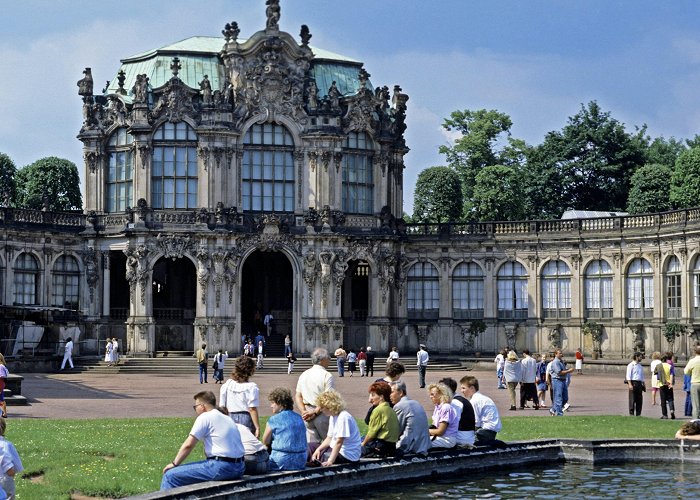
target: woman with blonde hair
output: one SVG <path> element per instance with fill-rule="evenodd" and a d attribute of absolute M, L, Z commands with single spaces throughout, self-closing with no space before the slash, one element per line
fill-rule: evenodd
<path fill-rule="evenodd" d="M 508 352 L 504 368 L 504 375 L 510 399 L 510 411 L 516 411 L 516 387 L 521 382 L 522 376 L 522 365 L 519 361 L 518 355 L 512 350 Z"/>
<path fill-rule="evenodd" d="M 6 386 L 7 380 L 9 377 L 9 371 L 6 366 L 5 357 L 0 353 L 0 407 L 2 410 L 2 416 L 3 418 L 7 417 L 6 403 L 4 399 L 4 390 Z"/>
<path fill-rule="evenodd" d="M 432 417 L 432 424 L 429 433 L 431 437 L 431 448 L 453 448 L 457 443 L 457 439 L 459 423 L 459 417 L 455 409 L 451 404 L 453 394 L 449 387 L 441 382 L 437 384 L 429 384 L 428 389 L 429 397 L 435 406 Z"/>
<path fill-rule="evenodd" d="M 249 381 L 255 371 L 255 362 L 252 358 L 245 356 L 234 358 L 231 378 L 222 385 L 220 391 L 220 406 L 227 408 L 231 417 L 235 422 L 247 426 L 258 439 L 260 435 L 260 428 L 258 412 L 259 400 L 259 389 L 256 383 Z"/>
<path fill-rule="evenodd" d="M 361 455 L 361 436 L 356 421 L 346 409 L 346 404 L 340 393 L 334 390 L 329 390 L 322 393 L 317 397 L 316 404 L 326 416 L 330 416 L 328 431 L 328 435 L 312 455 L 312 460 L 320 461 L 323 466 L 346 463 L 358 462 Z"/>

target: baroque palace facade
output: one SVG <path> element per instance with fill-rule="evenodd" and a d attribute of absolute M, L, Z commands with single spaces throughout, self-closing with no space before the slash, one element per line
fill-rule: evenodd
<path fill-rule="evenodd" d="M 274 316 L 270 354 L 281 354 L 281 338 L 291 335 L 294 352 L 308 353 L 316 346 L 366 346 L 382 352 L 396 344 L 401 352 L 414 351 L 420 342 L 439 353 L 493 352 L 505 346 L 540 352 L 560 346 L 567 352 L 592 350 L 591 339 L 581 333 L 587 319 L 603 325 L 602 351 L 605 357 L 625 357 L 635 350 L 667 350 L 663 329 L 669 321 L 687 326 L 689 334 L 678 339 L 676 353 L 687 354 L 700 333 L 700 209 L 649 215 L 567 220 L 454 224 L 405 224 L 402 218 L 405 121 L 408 97 L 399 86 L 373 88 L 363 63 L 310 46 L 311 32 L 302 25 L 299 41 L 279 29 L 279 2 L 269 0 L 266 28 L 241 41 L 237 23 L 227 23 L 220 37 L 195 37 L 124 59 L 115 79 L 95 95 L 90 68 L 78 83 L 85 119 L 78 137 L 84 145 L 86 213 L 82 215 L 2 208 L 3 251 L 0 258 L 3 339 L 12 335 L 12 325 L 26 318 L 46 327 L 43 343 L 58 342 L 60 326 L 74 326 L 84 351 L 93 351 L 105 337 L 118 337 L 129 354 L 150 356 L 163 351 L 192 351 L 200 343 L 237 352 L 242 335 L 255 335 L 268 311 Z M 474 325 L 483 325 L 486 330 L 473 337 Z"/>

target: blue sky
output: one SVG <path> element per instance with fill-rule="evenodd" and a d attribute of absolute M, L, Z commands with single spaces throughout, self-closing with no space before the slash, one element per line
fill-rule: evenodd
<path fill-rule="evenodd" d="M 693 0 L 660 1 L 640 0 L 631 1 L 402 0 L 355 0 L 349 3 L 332 0 L 282 0 L 281 28 L 297 37 L 300 24 L 307 24 L 313 36 L 311 44 L 364 61 L 374 86 L 399 84 L 409 96 L 406 140 L 411 150 L 406 159 L 404 208 L 410 214 L 415 180 L 421 169 L 444 163 L 437 147 L 454 139 L 440 128 L 443 119 L 456 109 L 497 109 L 513 117 L 513 135 L 537 145 L 548 131 L 561 129 L 582 104 L 594 99 L 630 129 L 646 123 L 652 136 L 687 138 L 700 132 L 700 3 Z M 0 0 L 3 12 L 0 33 L 0 149 L 21 167 L 49 154 L 69 158 L 82 169 L 81 145 L 76 138 L 82 119 L 76 83 L 85 67 L 90 65 L 97 87 L 114 76 L 121 58 L 196 35 L 218 36 L 226 21 L 238 21 L 243 39 L 265 26 L 264 0 L 211 0 L 205 3 L 176 0 L 123 0 L 117 4 L 76 0 L 27 0 L 12 3 Z"/>

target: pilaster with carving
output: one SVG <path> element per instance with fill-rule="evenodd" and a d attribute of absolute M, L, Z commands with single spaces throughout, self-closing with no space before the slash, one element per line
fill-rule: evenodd
<path fill-rule="evenodd" d="M 321 286 L 321 306 L 325 307 L 327 300 L 329 286 L 332 280 L 332 265 L 335 259 L 335 255 L 331 252 L 325 251 L 319 253 L 319 256 L 321 272 L 320 280 Z"/>
<path fill-rule="evenodd" d="M 314 293 L 316 280 L 318 279 L 320 268 L 315 252 L 312 250 L 306 253 L 303 258 L 303 278 L 308 290 L 308 300 L 310 305 L 313 306 L 314 302 Z"/>
<path fill-rule="evenodd" d="M 87 285 L 89 290 L 90 302 L 94 303 L 94 292 L 100 277 L 99 264 L 101 257 L 100 252 L 93 247 L 89 247 L 88 249 L 82 252 L 83 261 Z"/>
<path fill-rule="evenodd" d="M 394 253 L 383 248 L 379 256 L 379 266 L 378 279 L 381 292 L 382 302 L 385 303 L 388 295 L 389 288 L 394 284 L 396 275 L 396 257 Z"/>

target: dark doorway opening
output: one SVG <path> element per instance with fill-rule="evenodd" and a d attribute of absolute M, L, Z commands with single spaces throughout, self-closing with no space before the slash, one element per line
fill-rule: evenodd
<path fill-rule="evenodd" d="M 292 336 L 293 304 L 293 276 L 291 263 L 285 255 L 279 252 L 267 252 L 255 251 L 244 262 L 242 273 L 241 302 L 241 314 L 242 334 L 254 339 L 259 331 L 265 338 L 265 353 L 269 356 L 284 356 L 284 339 L 286 335 Z M 269 312 L 274 317 L 269 337 L 264 322 L 265 317 Z"/>
<path fill-rule="evenodd" d="M 369 314 L 369 283 L 370 267 L 366 261 L 349 261 L 343 286 L 342 316 L 344 321 L 343 345 L 347 348 L 352 348 L 356 352 L 362 347 L 366 346 L 368 329 L 367 324 L 367 318 Z"/>
<path fill-rule="evenodd" d="M 153 315 L 156 325 L 156 332 L 155 339 L 157 351 L 193 351 L 194 328 L 193 324 L 196 312 L 196 292 L 197 286 L 195 265 L 187 258 L 173 259 L 160 258 L 153 267 L 152 278 Z"/>

